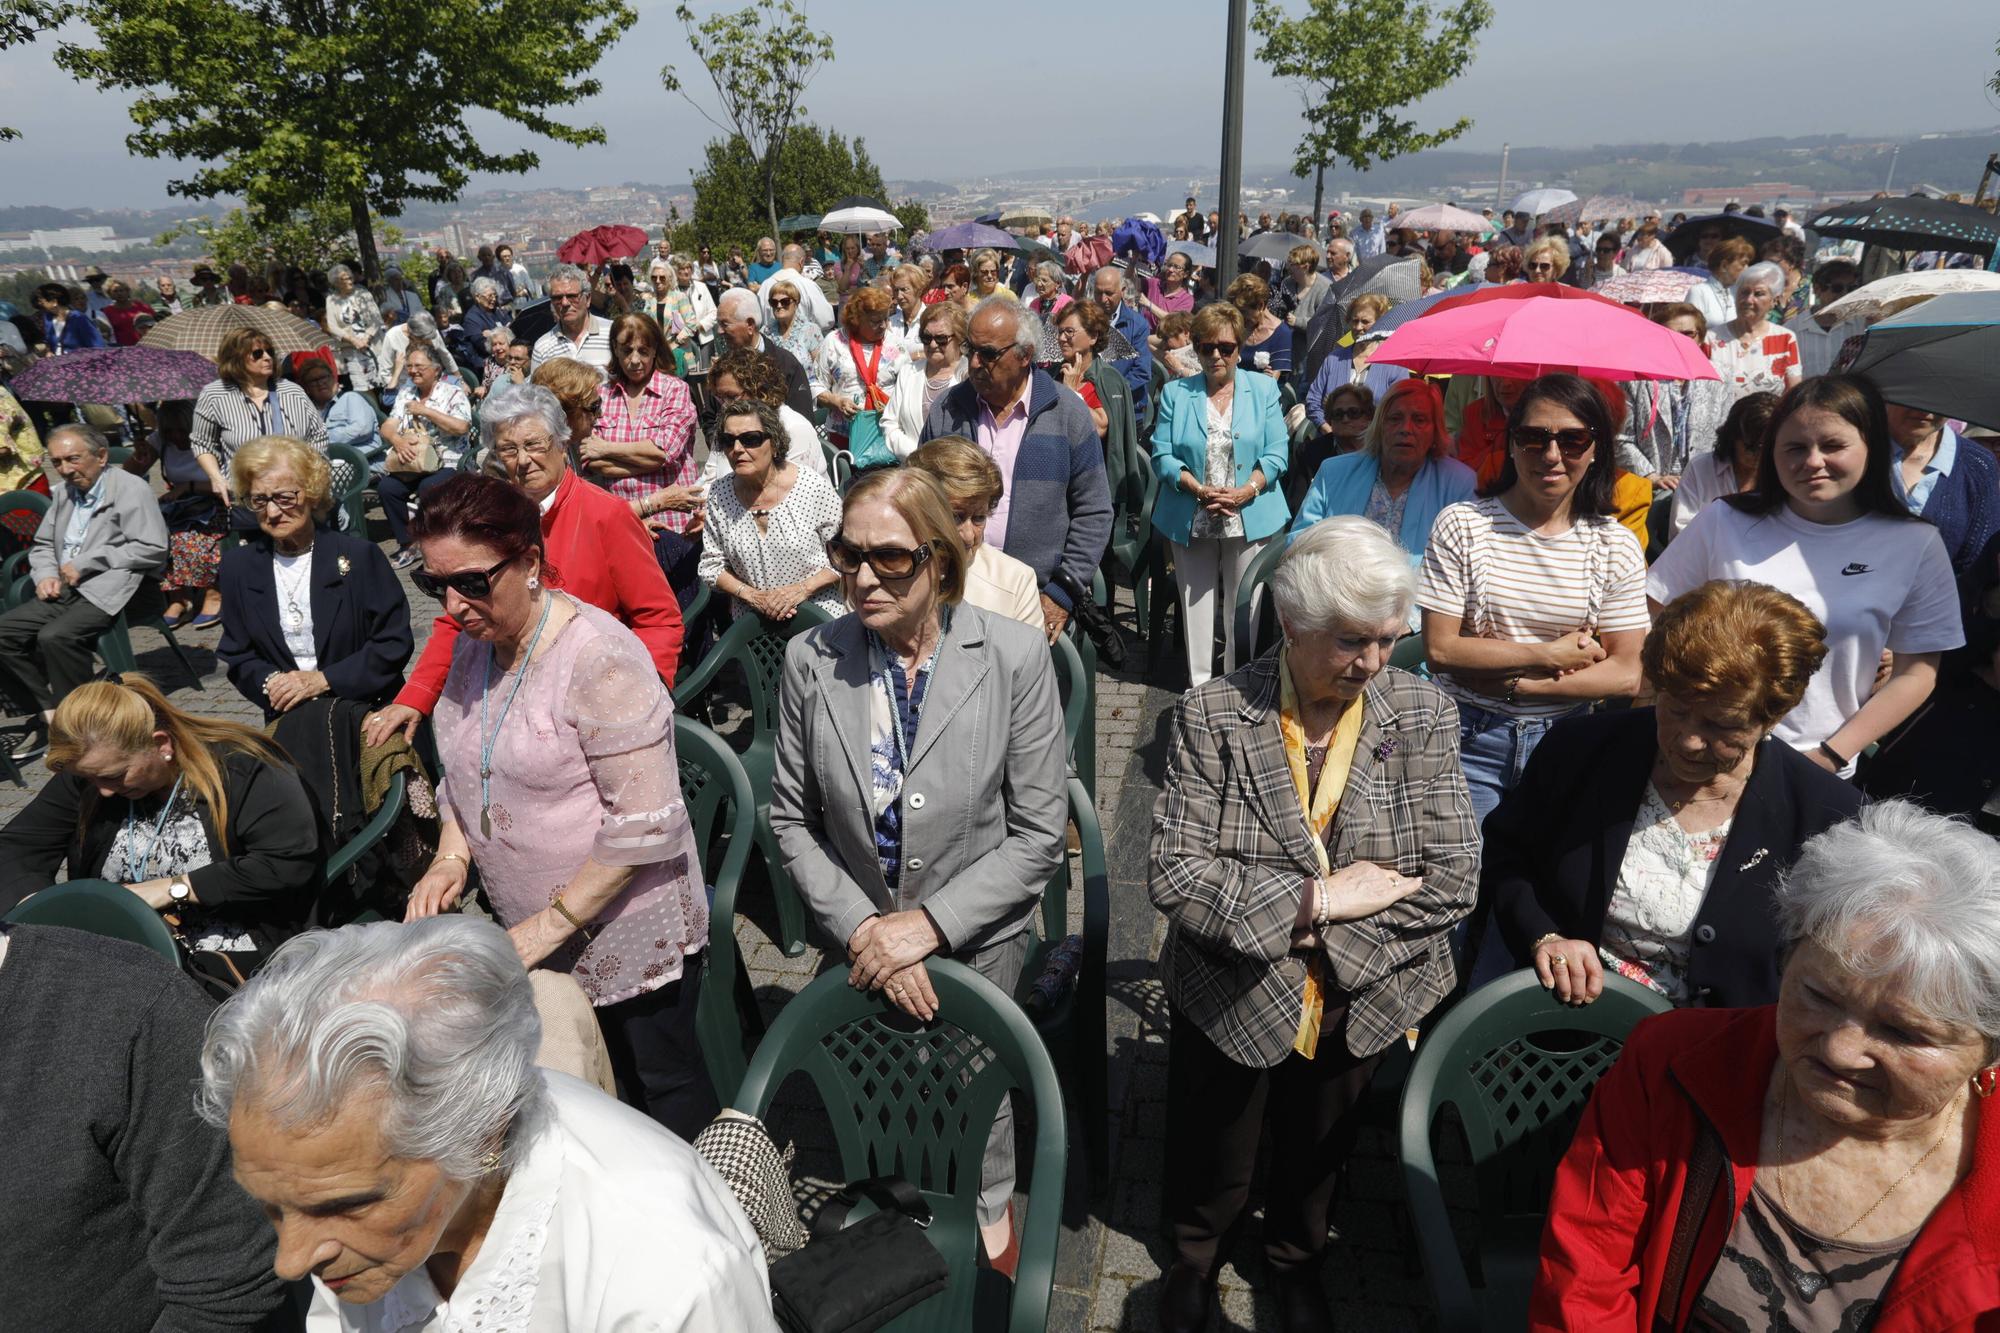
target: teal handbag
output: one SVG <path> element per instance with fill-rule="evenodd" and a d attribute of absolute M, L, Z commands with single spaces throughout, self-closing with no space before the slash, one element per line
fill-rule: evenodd
<path fill-rule="evenodd" d="M 875 468 L 897 465 L 899 461 L 889 446 L 882 428 L 880 410 L 869 409 L 858 413 L 849 421 L 846 448 L 852 456 L 854 469 L 856 473 Z"/>

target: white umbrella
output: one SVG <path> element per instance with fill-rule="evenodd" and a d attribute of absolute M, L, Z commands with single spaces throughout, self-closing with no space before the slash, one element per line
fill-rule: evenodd
<path fill-rule="evenodd" d="M 1011 204 L 1001 210 L 999 225 L 1005 228 L 1031 228 L 1054 223 L 1053 215 L 1045 208 L 1037 204 Z"/>
<path fill-rule="evenodd" d="M 1511 209 L 1518 215 L 1525 213 L 1531 216 L 1539 216 L 1553 209 L 1576 201 L 1577 197 L 1573 192 L 1563 189 L 1550 187 L 1527 191 L 1515 199 Z"/>
<path fill-rule="evenodd" d="M 820 230 L 836 233 L 855 234 L 898 231 L 902 225 L 895 215 L 874 207 L 857 206 L 838 209 L 825 215 L 818 224 Z"/>
<path fill-rule="evenodd" d="M 1865 285 L 1832 303 L 1817 314 L 1833 316 L 1835 323 L 1858 319 L 1874 322 L 1942 294 L 2000 289 L 2000 274 L 1970 269 L 1941 269 L 1895 274 Z"/>
<path fill-rule="evenodd" d="M 1418 230 L 1481 233 L 1489 227 L 1487 220 L 1479 214 L 1447 204 L 1439 203 L 1424 206 L 1400 215 L 1391 221 L 1394 227 Z"/>

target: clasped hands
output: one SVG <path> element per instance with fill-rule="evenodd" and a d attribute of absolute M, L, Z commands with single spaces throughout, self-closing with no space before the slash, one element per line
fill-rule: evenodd
<path fill-rule="evenodd" d="M 1293 934 L 1294 947 L 1307 946 L 1320 928 L 1332 924 L 1363 919 L 1388 908 L 1419 891 L 1425 883 L 1421 877 L 1408 876 L 1370 861 L 1356 861 L 1329 875 L 1311 880 L 1302 896 Z"/>
<path fill-rule="evenodd" d="M 859 990 L 884 992 L 899 1009 L 924 1023 L 934 1019 L 941 1006 L 921 960 L 948 947 L 948 940 L 922 908 L 869 917 L 854 929 L 846 947 L 851 962 L 849 984 Z"/>

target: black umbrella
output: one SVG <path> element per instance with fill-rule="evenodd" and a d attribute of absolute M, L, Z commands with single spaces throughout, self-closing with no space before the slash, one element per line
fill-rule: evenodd
<path fill-rule="evenodd" d="M 1989 259 L 2000 242 L 2000 216 L 1970 205 L 1922 196 L 1855 201 L 1830 207 L 1815 215 L 1807 226 L 1823 238 L 1854 239 L 1894 249 L 1969 252 Z"/>
<path fill-rule="evenodd" d="M 1698 253 L 1699 240 L 1705 231 L 1719 231 L 1718 240 L 1739 236 L 1748 241 L 1754 249 L 1765 241 L 1783 235 L 1782 229 L 1770 221 L 1739 214 L 1716 214 L 1690 218 L 1665 238 L 1668 249 L 1678 263 L 1683 263 Z"/>
<path fill-rule="evenodd" d="M 892 211 L 886 202 L 874 196 L 858 194 L 853 194 L 843 197 L 824 210 L 825 214 L 847 208 L 858 207 L 872 208 L 886 212 Z"/>
<path fill-rule="evenodd" d="M 1294 366 L 1296 382 L 1309 385 L 1326 357 L 1330 354 L 1348 329 L 1347 310 L 1354 298 L 1368 291 L 1387 295 L 1395 305 L 1421 296 L 1421 276 L 1417 257 L 1382 254 L 1362 262 L 1336 283 L 1307 327 L 1303 357 L 1299 353 L 1295 336 Z"/>
<path fill-rule="evenodd" d="M 1886 400 L 2000 430 L 2000 379 L 1992 371 L 2000 362 L 2000 291 L 1944 294 L 1885 319 L 1868 330 L 1851 369 L 1872 379 Z"/>
<path fill-rule="evenodd" d="M 537 302 L 517 310 L 510 321 L 510 330 L 515 341 L 532 345 L 540 336 L 555 327 L 555 318 L 549 301 L 545 298 Z"/>

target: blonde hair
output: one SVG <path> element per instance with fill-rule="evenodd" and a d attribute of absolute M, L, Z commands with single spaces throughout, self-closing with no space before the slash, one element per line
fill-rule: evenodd
<path fill-rule="evenodd" d="M 1004 476 L 988 454 L 966 437 L 954 435 L 936 437 L 919 447 L 907 460 L 908 465 L 929 474 L 939 482 L 949 499 L 964 500 L 983 499 L 996 505 L 1005 493 Z"/>
<path fill-rule="evenodd" d="M 135 755 L 154 743 L 154 732 L 163 730 L 172 741 L 174 756 L 191 794 L 209 811 L 222 855 L 228 855 L 228 802 L 222 761 L 231 752 L 243 752 L 264 763 L 292 767 L 290 758 L 264 734 L 242 724 L 187 714 L 174 707 L 150 678 L 129 671 L 117 680 L 91 681 L 72 690 L 59 704 L 50 725 L 46 765 L 52 772 L 64 773 L 96 745 L 108 746 L 120 755 Z M 88 825 L 97 800 L 95 788 L 85 783 L 79 813 L 79 829 Z"/>
<path fill-rule="evenodd" d="M 843 501 L 843 516 L 861 502 L 876 500 L 889 504 L 904 519 L 918 543 L 932 549 L 932 562 L 938 569 L 940 602 L 953 606 L 962 600 L 970 559 L 961 540 L 945 489 L 930 472 L 907 467 L 874 469 L 856 480 Z"/>
<path fill-rule="evenodd" d="M 595 367 L 570 357 L 557 357 L 545 362 L 533 372 L 530 383 L 547 389 L 554 394 L 566 413 L 581 410 L 591 403 L 600 400 L 605 378 Z"/>
<path fill-rule="evenodd" d="M 1528 263 L 1538 257 L 1545 257 L 1552 263 L 1556 278 L 1561 279 L 1566 273 L 1570 264 L 1570 255 L 1566 243 L 1554 237 L 1543 237 L 1533 242 L 1524 249 L 1522 258 L 1523 272 Z"/>
<path fill-rule="evenodd" d="M 289 466 L 299 481 L 309 510 L 316 517 L 325 517 L 332 509 L 334 501 L 330 465 L 320 453 L 305 442 L 290 436 L 266 435 L 240 446 L 233 455 L 230 466 L 230 487 L 239 498 L 249 493 L 258 477 L 280 465 Z"/>

